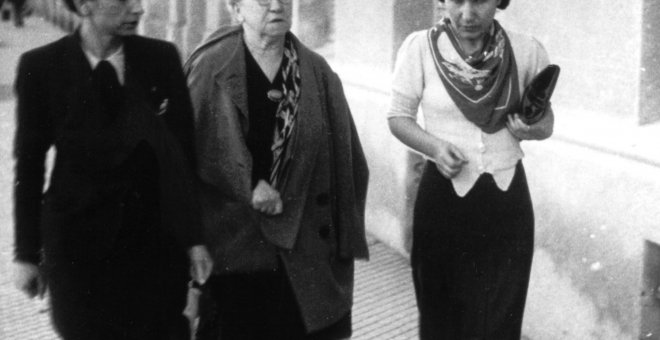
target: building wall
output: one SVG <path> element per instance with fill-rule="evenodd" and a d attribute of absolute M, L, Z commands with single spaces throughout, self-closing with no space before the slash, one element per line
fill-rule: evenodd
<path fill-rule="evenodd" d="M 658 114 L 654 101 L 659 90 L 655 59 L 660 46 L 655 41 L 657 7 L 652 0 L 611 1 L 587 0 L 514 0 L 507 10 L 498 12 L 497 17 L 505 28 L 533 35 L 547 48 L 551 61 L 563 67 L 553 102 L 556 118 L 555 136 L 546 142 L 523 142 L 526 167 L 536 214 L 536 248 L 524 327 L 525 336 L 530 339 L 660 339 L 660 308 L 656 298 L 660 265 L 647 247 L 660 242 L 660 135 L 660 124 L 652 123 Z M 436 0 L 297 0 L 295 30 L 308 44 L 322 50 L 342 79 L 372 172 L 368 201 L 367 222 L 371 234 L 407 255 L 410 245 L 410 220 L 419 160 L 389 134 L 385 117 L 388 106 L 390 74 L 396 52 L 402 39 L 410 32 L 433 25 L 437 4 Z M 142 29 L 145 34 L 176 41 L 185 57 L 204 35 L 230 20 L 223 0 L 145 0 L 146 15 Z M 46 16 L 70 29 L 74 20 L 50 0 L 35 0 Z"/>
<path fill-rule="evenodd" d="M 566 0 L 544 1 L 517 1 L 513 0 L 507 10 L 500 13 L 499 19 L 511 29 L 530 34 L 538 38 L 545 46 L 554 62 L 562 66 L 561 85 L 557 92 L 556 102 L 576 110 L 582 110 L 620 117 L 629 117 L 637 112 L 640 57 L 642 1 L 614 1 L 590 0 L 574 1 Z"/>

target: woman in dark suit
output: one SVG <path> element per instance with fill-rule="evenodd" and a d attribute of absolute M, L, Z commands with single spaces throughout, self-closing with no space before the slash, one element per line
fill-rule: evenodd
<path fill-rule="evenodd" d="M 195 111 L 196 151 L 199 177 L 202 183 L 201 197 L 203 222 L 207 241 L 212 248 L 216 271 L 207 284 L 212 295 L 218 302 L 219 330 L 223 339 L 341 339 L 350 337 L 354 258 L 367 258 L 364 230 L 364 211 L 368 174 L 365 159 L 339 79 L 323 58 L 308 49 L 289 32 L 292 6 L 290 0 L 232 0 L 229 5 L 241 25 L 221 28 L 193 53 L 185 68 Z M 199 337 L 213 339 L 204 323 L 208 315 L 202 315 Z"/>
<path fill-rule="evenodd" d="M 68 0 L 67 5 L 81 17 L 82 24 L 76 32 L 55 42 L 25 53 L 20 59 L 16 81 L 17 107 L 17 126 L 15 142 L 15 254 L 19 272 L 16 285 L 33 297 L 47 280 L 51 298 L 53 324 L 63 339 L 185 339 L 190 335 L 183 314 L 191 263 L 194 278 L 202 283 L 208 277 L 212 263 L 201 241 L 200 225 L 192 181 L 192 108 L 176 48 L 169 43 L 137 36 L 135 32 L 143 11 L 139 0 Z M 51 146 L 55 148 L 55 159 L 47 191 L 43 193 L 46 155 Z"/>

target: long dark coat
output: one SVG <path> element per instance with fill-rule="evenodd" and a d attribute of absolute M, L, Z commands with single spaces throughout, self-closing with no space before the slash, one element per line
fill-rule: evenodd
<path fill-rule="evenodd" d="M 15 142 L 15 255 L 17 260 L 36 264 L 42 263 L 49 281 L 55 326 L 65 338 L 109 336 L 118 338 L 143 337 L 155 323 L 155 315 L 171 313 L 176 325 L 184 304 L 188 269 L 186 249 L 201 242 L 201 230 L 192 181 L 192 108 L 176 48 L 169 43 L 137 36 L 124 38 L 125 78 L 122 103 L 114 115 L 104 115 L 98 91 L 93 91 L 91 67 L 81 48 L 78 33 L 23 54 L 19 63 L 16 82 L 17 106 L 17 126 Z M 46 192 L 44 186 L 46 155 L 52 146 L 56 152 Z"/>
<path fill-rule="evenodd" d="M 353 289 L 353 259 L 368 257 L 364 226 L 364 214 L 368 177 L 367 165 L 339 79 L 322 57 L 308 49 L 292 36 L 298 49 L 301 79 L 301 92 L 298 117 L 290 146 L 293 154 L 283 187 L 279 188 L 285 210 L 281 215 L 271 216 L 262 215 L 250 207 L 251 192 L 252 157 L 245 143 L 249 125 L 244 47 L 241 27 L 224 27 L 213 34 L 193 54 L 184 67 L 187 76 L 195 113 L 195 141 L 198 175 L 202 184 L 201 199 L 205 238 L 214 254 L 216 273 L 221 275 L 266 270 L 276 265 L 279 256 L 290 281 L 308 331 L 319 330 L 335 322 L 351 310 Z"/>

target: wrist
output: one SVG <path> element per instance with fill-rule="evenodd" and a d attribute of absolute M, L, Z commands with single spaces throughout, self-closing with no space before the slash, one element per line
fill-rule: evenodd
<path fill-rule="evenodd" d="M 447 141 L 440 139 L 436 139 L 436 142 L 433 144 L 430 155 L 429 155 L 433 160 L 437 160 L 441 155 L 445 153 L 445 149 L 446 150 L 449 143 Z"/>

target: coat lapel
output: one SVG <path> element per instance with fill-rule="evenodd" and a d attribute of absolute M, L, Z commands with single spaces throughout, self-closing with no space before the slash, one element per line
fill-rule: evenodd
<path fill-rule="evenodd" d="M 241 38 L 235 40 L 235 44 L 228 61 L 224 63 L 222 67 L 215 73 L 216 84 L 220 87 L 220 90 L 228 93 L 232 101 L 247 121 L 248 113 L 247 91 L 245 90 L 247 86 L 245 58 L 245 53 Z"/>
<path fill-rule="evenodd" d="M 316 166 L 327 166 L 327 164 L 317 164 L 318 153 L 325 151 L 318 148 L 323 138 L 327 138 L 327 131 L 324 127 L 324 121 L 322 112 L 324 103 L 320 101 L 320 90 L 317 85 L 316 75 L 309 59 L 309 52 L 296 40 L 299 55 L 301 79 L 301 92 L 298 113 L 291 142 L 290 164 L 280 191 L 286 207 L 283 214 L 263 218 L 261 224 L 264 235 L 270 242 L 282 248 L 293 249 L 301 224 L 302 216 L 312 180 L 312 174 Z"/>
<path fill-rule="evenodd" d="M 301 86 L 301 92 L 297 118 L 292 141 L 291 150 L 292 165 L 295 167 L 300 167 L 305 163 L 300 160 L 315 160 L 320 138 L 326 138 L 323 128 L 323 116 L 321 111 L 324 104 L 319 101 L 319 88 L 318 90 L 315 74 L 302 45 L 296 41 L 299 50 L 300 62 Z M 301 180 L 305 182 L 309 180 L 313 166 L 308 165 L 301 168 L 301 172 L 296 174 L 296 180 Z M 295 194 L 302 195 L 302 191 Z"/>

